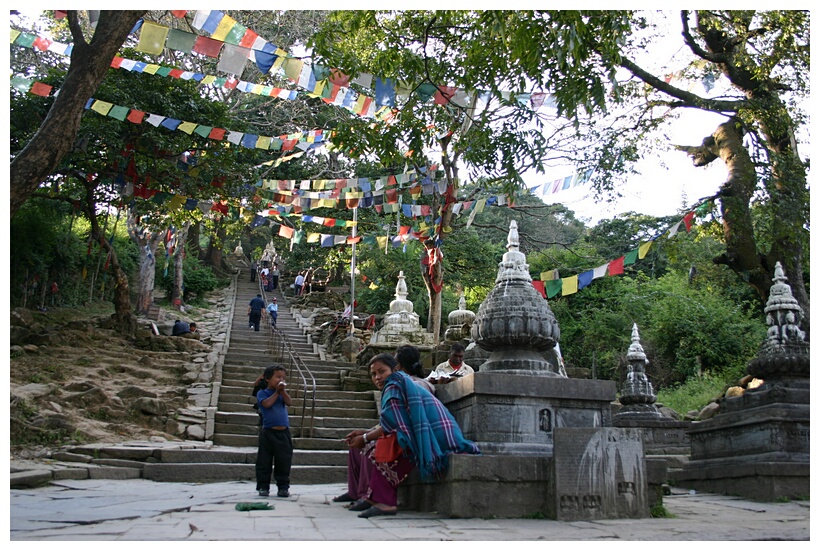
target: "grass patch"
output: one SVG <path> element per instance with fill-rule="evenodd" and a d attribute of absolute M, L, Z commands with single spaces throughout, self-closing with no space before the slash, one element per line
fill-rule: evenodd
<path fill-rule="evenodd" d="M 693 377 L 682 384 L 668 389 L 659 390 L 657 394 L 657 401 L 683 415 L 692 410 L 699 411 L 711 401 L 722 394 L 728 383 L 721 377 L 716 377 L 705 375 L 699 378 Z"/>
<path fill-rule="evenodd" d="M 676 516 L 668 511 L 662 503 L 659 503 L 652 506 L 650 510 L 650 518 L 676 518 Z"/>

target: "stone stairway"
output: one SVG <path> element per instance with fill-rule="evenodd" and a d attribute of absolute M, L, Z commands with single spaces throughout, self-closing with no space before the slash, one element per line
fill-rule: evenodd
<path fill-rule="evenodd" d="M 325 359 L 318 346 L 310 342 L 279 291 L 274 292 L 279 304 L 278 328 L 274 335 L 265 316 L 258 333 L 248 328 L 247 304 L 260 290 L 258 282 L 251 283 L 245 266 L 236 281 L 236 295 L 229 341 L 220 376 L 214 382 L 214 393 L 218 395 L 216 411 L 213 417 L 213 442 L 137 442 L 118 444 L 86 444 L 70 447 L 53 455 L 54 461 L 72 471 L 59 476 L 85 478 L 143 478 L 156 481 L 199 483 L 225 481 L 255 481 L 258 415 L 252 407 L 254 399 L 251 395 L 253 383 L 269 364 L 280 363 L 288 369 L 288 388 L 294 402 L 289 411 L 295 450 L 291 478 L 291 484 L 346 484 L 347 450 L 343 437 L 353 429 L 366 429 L 375 425 L 378 419 L 374 391 L 342 391 L 340 372 L 354 367 L 349 363 Z M 281 356 L 284 335 L 288 340 L 294 353 L 312 374 L 304 373 L 307 384 L 303 382 L 289 355 Z M 313 399 L 312 380 L 315 380 L 315 404 Z M 306 405 L 304 419 L 302 404 Z"/>
<path fill-rule="evenodd" d="M 229 349 L 225 357 L 214 428 L 213 445 L 234 448 L 245 456 L 250 480 L 255 477 L 253 470 L 257 442 L 258 416 L 252 405 L 255 400 L 251 395 L 253 383 L 268 364 L 280 363 L 288 369 L 288 388 L 294 402 L 289 411 L 295 450 L 291 479 L 293 484 L 346 483 L 347 448 L 343 441 L 344 436 L 353 429 L 371 427 L 377 423 L 377 413 L 373 392 L 355 392 L 341 390 L 340 370 L 353 367 L 350 363 L 322 359 L 317 346 L 310 342 L 290 312 L 286 299 L 278 289 L 273 293 L 279 302 L 278 330 L 275 335 L 264 317 L 259 333 L 248 328 L 247 305 L 259 291 L 258 283 L 250 283 L 247 273 L 239 275 Z M 299 357 L 310 373 L 304 372 L 304 381 L 288 355 L 281 357 L 283 336 L 287 338 L 295 355 Z M 316 385 L 314 403 L 312 387 L 313 379 Z"/>

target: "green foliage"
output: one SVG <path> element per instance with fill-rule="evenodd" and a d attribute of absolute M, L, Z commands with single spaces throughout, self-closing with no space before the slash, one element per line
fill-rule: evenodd
<path fill-rule="evenodd" d="M 690 377 L 684 382 L 679 384 L 657 390 L 657 402 L 683 415 L 691 411 L 699 411 L 716 398 L 724 394 L 727 387 L 736 384 L 738 377 L 730 376 L 720 373 L 714 376 L 707 373 L 702 376 Z"/>
<path fill-rule="evenodd" d="M 651 507 L 650 512 L 650 518 L 675 518 L 677 516 L 668 511 L 662 503 L 656 503 Z"/>
<path fill-rule="evenodd" d="M 203 265 L 199 259 L 187 255 L 183 261 L 183 300 L 187 302 L 193 298 L 201 298 L 204 294 L 213 290 L 221 285 L 212 268 Z M 174 282 L 173 278 L 174 260 L 172 259 L 169 263 L 167 274 L 164 267 L 157 264 L 156 285 L 165 290 L 169 297 L 172 293 Z"/>
<path fill-rule="evenodd" d="M 765 335 L 765 326 L 758 321 L 751 319 L 741 308 L 727 300 L 717 291 L 705 292 L 689 287 L 685 279 L 669 274 L 653 282 L 651 292 L 656 298 L 646 316 L 646 328 L 642 334 L 650 341 L 658 354 L 671 364 L 674 380 L 681 381 L 704 372 L 717 373 L 723 371 L 734 372 L 743 368 L 748 360 L 754 356 Z"/>

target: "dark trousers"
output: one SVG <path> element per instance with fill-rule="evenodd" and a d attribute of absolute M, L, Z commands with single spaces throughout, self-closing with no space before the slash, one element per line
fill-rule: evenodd
<path fill-rule="evenodd" d="M 272 286 L 272 290 L 274 290 L 278 288 L 279 278 L 279 276 L 277 275 L 273 275 L 271 276 Z"/>
<path fill-rule="evenodd" d="M 257 491 L 270 489 L 272 474 L 278 490 L 288 490 L 290 485 L 290 475 L 293 453 L 293 444 L 289 429 L 280 430 L 266 429 L 260 429 L 256 465 Z"/>
<path fill-rule="evenodd" d="M 249 324 L 253 326 L 255 331 L 259 331 L 260 329 L 261 311 L 252 310 L 249 316 Z"/>

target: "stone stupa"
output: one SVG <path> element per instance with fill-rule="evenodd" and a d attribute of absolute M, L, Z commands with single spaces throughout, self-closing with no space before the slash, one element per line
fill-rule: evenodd
<path fill-rule="evenodd" d="M 748 374 L 763 380 L 763 384 L 738 396 L 724 397 L 719 400 L 719 411 L 714 417 L 693 425 L 691 431 L 691 461 L 679 471 L 670 471 L 670 476 L 677 485 L 703 491 L 742 496 L 758 500 L 807 499 L 810 494 L 810 362 L 809 346 L 800 327 L 802 310 L 791 291 L 780 263 L 775 266 L 773 282 L 765 309 L 768 330 L 757 356 L 746 365 Z"/>
<path fill-rule="evenodd" d="M 475 344 L 491 354 L 477 372 L 436 388 L 436 396 L 448 407 L 466 436 L 480 447 L 482 456 L 452 455 L 446 478 L 433 485 L 411 481 L 399 487 L 401 502 L 420 510 L 435 510 L 446 516 L 469 517 L 499 516 L 516 517 L 538 513 L 555 520 L 646 517 L 649 511 L 642 442 L 639 430 L 611 428 L 611 403 L 617 395 L 614 381 L 570 379 L 559 373 L 542 354 L 557 344 L 561 332 L 546 300 L 534 288 L 525 255 L 519 251 L 517 224 L 511 221 L 507 244 L 494 286 L 480 307 L 470 331 Z"/>

